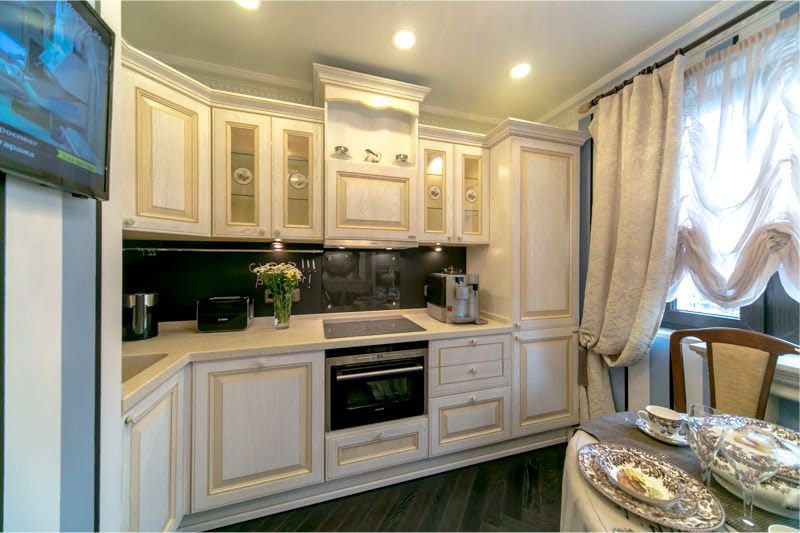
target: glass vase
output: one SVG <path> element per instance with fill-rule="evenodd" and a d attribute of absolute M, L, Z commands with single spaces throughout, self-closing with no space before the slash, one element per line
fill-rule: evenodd
<path fill-rule="evenodd" d="M 276 329 L 285 329 L 289 327 L 292 303 L 292 293 L 291 291 L 287 293 L 273 293 L 274 317 L 274 325 Z"/>

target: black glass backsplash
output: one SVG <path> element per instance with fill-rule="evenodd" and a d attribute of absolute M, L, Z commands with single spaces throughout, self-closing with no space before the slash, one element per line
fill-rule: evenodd
<path fill-rule="evenodd" d="M 196 299 L 218 296 L 250 296 L 254 298 L 256 316 L 272 316 L 272 304 L 264 303 L 264 289 L 255 287 L 255 277 L 248 269 L 252 263 L 293 262 L 311 278 L 300 283 L 301 301 L 293 303 L 292 314 L 299 314 L 425 307 L 423 289 L 425 276 L 451 266 L 463 270 L 466 266 L 465 248 L 445 248 L 439 253 L 426 246 L 413 249 L 389 251 L 367 250 L 322 250 L 319 245 L 287 244 L 288 252 L 265 252 L 263 243 L 186 242 L 125 240 L 123 244 L 123 292 L 155 292 L 159 293 L 158 316 L 161 321 L 194 320 Z M 233 249 L 254 251 L 179 251 L 198 248 L 207 249 Z"/>

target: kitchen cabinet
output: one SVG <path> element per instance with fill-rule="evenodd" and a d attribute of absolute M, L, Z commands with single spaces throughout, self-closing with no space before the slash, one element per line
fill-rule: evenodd
<path fill-rule="evenodd" d="M 334 479 L 427 458 L 428 454 L 428 417 L 423 416 L 392 421 L 360 427 L 331 432 L 326 435 L 326 479 Z"/>
<path fill-rule="evenodd" d="M 214 108 L 212 114 L 213 144 L 213 173 L 212 177 L 213 193 L 213 221 L 212 232 L 214 236 L 233 236 L 270 238 L 271 234 L 272 193 L 270 140 L 271 132 L 270 117 L 233 110 Z"/>
<path fill-rule="evenodd" d="M 273 237 L 282 239 L 320 241 L 323 237 L 323 128 L 321 124 L 281 118 L 272 118 L 273 148 L 272 152 L 273 170 Z"/>
<path fill-rule="evenodd" d="M 489 227 L 487 217 L 489 196 L 488 163 L 488 152 L 479 146 L 472 146 L 425 139 L 420 139 L 420 180 L 422 187 L 420 206 L 422 210 L 420 218 L 423 226 L 420 236 L 420 242 L 440 244 L 487 244 Z"/>
<path fill-rule="evenodd" d="M 516 334 L 513 355 L 513 400 L 512 418 L 513 422 L 512 433 L 515 437 L 579 423 L 577 378 L 578 372 L 578 347 L 577 330 L 570 327 L 545 330 L 530 330 Z"/>
<path fill-rule="evenodd" d="M 310 352 L 283 356 L 272 356 L 197 363 L 194 368 L 192 483 L 192 511 L 196 512 L 242 501 L 249 500 L 323 481 L 324 409 L 324 352 Z"/>
<path fill-rule="evenodd" d="M 180 372 L 170 378 L 124 415 L 124 493 L 125 502 L 123 516 L 126 529 L 132 531 L 171 531 L 177 529 L 185 511 L 186 482 L 186 431 L 188 419 L 185 412 L 184 374 Z"/>
<path fill-rule="evenodd" d="M 210 235 L 210 110 L 209 106 L 187 94 L 142 74 L 123 68 L 121 72 L 121 122 L 131 125 L 123 130 L 122 171 L 117 174 L 124 175 L 124 229 L 206 236 Z"/>
<path fill-rule="evenodd" d="M 502 388 L 483 390 L 433 398 L 429 402 L 429 415 L 431 423 L 431 456 L 472 448 L 511 438 L 511 386 Z"/>
<path fill-rule="evenodd" d="M 429 396 L 436 396 L 510 385 L 511 375 L 511 338 L 507 335 L 486 336 L 432 341 L 429 347 Z"/>

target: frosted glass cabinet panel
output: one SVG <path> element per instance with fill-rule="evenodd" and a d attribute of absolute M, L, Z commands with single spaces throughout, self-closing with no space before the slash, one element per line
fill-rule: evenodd
<path fill-rule="evenodd" d="M 273 138 L 273 238 L 305 239 L 322 239 L 322 125 L 294 120 L 272 118 Z"/>
<path fill-rule="evenodd" d="M 271 190 L 270 165 L 270 117 L 221 109 L 213 109 L 212 121 L 213 137 L 213 234 L 269 238 L 270 234 Z"/>
<path fill-rule="evenodd" d="M 488 159 L 483 148 L 461 145 L 455 145 L 454 151 L 456 188 L 458 193 L 455 199 L 456 237 L 457 243 L 488 244 L 488 176 L 487 165 Z"/>
<path fill-rule="evenodd" d="M 452 242 L 453 230 L 453 144 L 428 140 L 420 140 L 420 171 L 422 190 L 422 199 L 423 241 L 438 242 Z"/>

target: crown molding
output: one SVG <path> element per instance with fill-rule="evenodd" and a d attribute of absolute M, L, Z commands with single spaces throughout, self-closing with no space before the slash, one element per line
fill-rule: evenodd
<path fill-rule="evenodd" d="M 678 48 L 680 44 L 686 44 L 690 39 L 695 38 L 711 24 L 718 22 L 721 17 L 729 18 L 753 6 L 750 2 L 721 1 L 630 59 L 595 82 L 536 119 L 539 122 L 548 123 L 556 117 L 572 108 L 576 108 L 590 99 L 663 57 Z"/>
<path fill-rule="evenodd" d="M 438 117 L 443 117 L 460 121 L 471 122 L 484 125 L 489 129 L 501 122 L 502 118 L 455 110 L 447 108 L 438 107 L 425 104 L 420 104 L 420 113 L 424 113 L 430 115 Z"/>
<path fill-rule="evenodd" d="M 122 44 L 122 62 L 124 66 L 138 73 L 161 82 L 166 82 L 170 87 L 182 92 L 195 99 L 212 106 L 259 112 L 275 116 L 298 119 L 320 123 L 324 123 L 324 110 L 318 107 L 216 89 L 210 87 L 179 71 L 173 67 L 129 45 L 125 40 L 121 40 Z"/>
<path fill-rule="evenodd" d="M 423 139 L 445 142 L 484 147 L 486 146 L 485 141 L 486 137 L 485 134 L 441 127 L 420 124 L 418 128 L 419 139 Z"/>
<path fill-rule="evenodd" d="M 313 85 L 314 95 L 314 104 L 322 105 L 322 97 L 324 93 L 321 89 L 323 84 L 330 84 L 348 88 L 376 93 L 420 103 L 431 90 L 431 88 L 391 79 L 320 64 L 313 62 L 314 81 Z"/>
<path fill-rule="evenodd" d="M 538 140 L 550 141 L 573 145 L 580 146 L 587 140 L 588 135 L 578 131 L 572 130 L 568 130 L 549 125 L 513 118 L 507 118 L 501 122 L 498 126 L 486 134 L 486 143 L 489 147 L 493 146 L 511 136 L 516 137 L 521 137 L 534 138 Z"/>

